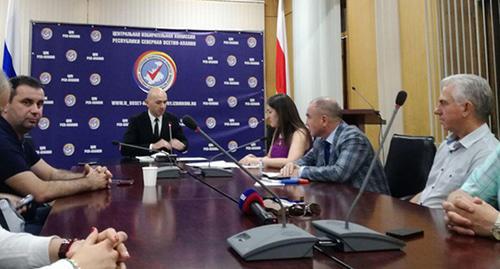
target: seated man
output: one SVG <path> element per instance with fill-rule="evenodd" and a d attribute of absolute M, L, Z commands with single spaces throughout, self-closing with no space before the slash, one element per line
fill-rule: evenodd
<path fill-rule="evenodd" d="M 179 151 L 183 151 L 187 150 L 188 143 L 182 129 L 179 124 L 179 120 L 173 114 L 166 112 L 167 95 L 165 91 L 159 88 L 151 88 L 145 101 L 148 111 L 139 114 L 129 119 L 129 123 L 128 128 L 123 138 L 124 143 L 130 144 L 156 150 L 166 150 L 170 151 L 174 149 Z M 123 156 L 142 156 L 152 154 L 148 151 L 124 146 L 120 148 Z"/>
<path fill-rule="evenodd" d="M 11 79 L 12 87 L 6 82 L 5 77 L 0 72 L 0 94 L 3 98 L 0 102 L 1 111 L 0 124 L 0 192 L 24 196 L 32 193 L 36 202 L 43 203 L 61 197 L 75 194 L 81 192 L 108 188 L 112 175 L 105 167 L 98 167 L 94 169 L 87 165 L 81 174 L 54 168 L 41 159 L 31 144 L 24 141 L 24 135 L 38 124 L 38 120 L 42 117 L 44 98 L 44 92 L 41 85 L 36 79 L 25 76 L 21 76 Z M 27 231 L 37 234 L 43 225 L 44 217 L 49 213 L 45 209 L 43 213 L 39 212 L 26 220 L 28 224 L 34 224 L 33 229 L 29 229 L 27 224 Z M 6 90 L 10 94 L 5 94 Z"/>
<path fill-rule="evenodd" d="M 329 98 L 323 97 L 313 100 L 308 107 L 306 117 L 306 124 L 310 131 L 313 137 L 317 137 L 313 144 L 313 148 L 303 157 L 297 161 L 286 164 L 281 173 L 285 176 L 297 176 L 309 179 L 313 181 L 334 182 L 346 183 L 358 188 L 360 188 L 363 180 L 368 171 L 371 162 L 374 156 L 374 151 L 368 139 L 357 127 L 346 124 L 341 118 L 341 109 L 337 102 Z M 390 193 L 389 187 L 381 164 L 378 160 L 368 181 L 366 190 L 386 194 Z"/>
<path fill-rule="evenodd" d="M 486 123 L 492 108 L 493 95 L 487 81 L 479 76 L 467 74 L 460 74 L 447 77 L 441 81 L 441 93 L 438 104 L 434 112 L 439 118 L 441 125 L 450 133 L 445 141 L 439 147 L 429 174 L 426 186 L 422 192 L 414 197 L 411 201 L 432 208 L 441 208 L 442 203 L 451 192 L 459 188 L 476 167 L 483 162 L 494 149 L 498 142 Z"/>
<path fill-rule="evenodd" d="M 448 196 L 448 200 L 442 204 L 446 212 L 445 220 L 449 229 L 461 234 L 493 237 L 500 242 L 500 214 L 499 210 L 500 206 L 500 146 L 497 146 L 495 152 L 489 156 L 483 164 L 473 171 L 471 175 L 465 182 L 460 189 L 455 191 Z"/>
<path fill-rule="evenodd" d="M 47 265 L 44 269 L 58 269 L 91 268 L 95 269 L 104 268 L 126 268 L 124 263 L 130 256 L 123 242 L 127 239 L 127 234 L 123 232 L 118 232 L 110 228 L 100 233 L 94 227 L 86 240 L 72 240 L 70 241 L 56 237 L 40 237 L 22 233 L 11 233 L 0 227 L 0 268 L 20 269 L 37 268 Z"/>

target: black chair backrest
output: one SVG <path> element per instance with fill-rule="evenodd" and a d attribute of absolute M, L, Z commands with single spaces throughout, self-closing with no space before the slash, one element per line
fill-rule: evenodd
<path fill-rule="evenodd" d="M 395 134 L 391 140 L 389 152 L 387 157 L 386 164 L 384 169 L 387 177 L 392 196 L 399 198 L 417 194 L 424 189 L 427 181 L 428 175 L 432 166 L 436 150 L 433 136 L 410 136 Z"/>

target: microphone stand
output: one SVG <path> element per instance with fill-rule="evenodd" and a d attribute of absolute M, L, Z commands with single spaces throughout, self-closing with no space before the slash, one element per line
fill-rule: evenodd
<path fill-rule="evenodd" d="M 201 134 L 206 139 L 214 145 L 225 155 L 230 159 L 246 174 L 263 188 L 267 192 L 279 202 L 282 219 L 282 224 L 273 224 L 265 225 L 250 229 L 234 235 L 228 238 L 227 241 L 232 248 L 246 261 L 259 260 L 267 260 L 312 257 L 312 248 L 317 238 L 293 224 L 286 225 L 287 220 L 285 209 L 279 197 L 244 167 L 230 154 L 213 139 L 201 129 L 192 117 L 185 115 L 182 120 L 185 126 Z"/>
<path fill-rule="evenodd" d="M 321 234 L 334 239 L 338 241 L 340 250 L 348 252 L 367 251 L 394 250 L 401 250 L 406 244 L 405 242 L 377 232 L 358 224 L 352 223 L 351 226 L 349 221 L 352 213 L 367 185 L 370 176 L 378 159 L 380 153 L 399 108 L 403 105 L 407 95 L 405 91 L 400 91 L 396 99 L 396 105 L 388 125 L 382 138 L 382 143 L 371 161 L 368 171 L 364 178 L 361 186 L 346 216 L 345 221 L 337 220 L 323 220 L 313 221 L 313 225 Z"/>

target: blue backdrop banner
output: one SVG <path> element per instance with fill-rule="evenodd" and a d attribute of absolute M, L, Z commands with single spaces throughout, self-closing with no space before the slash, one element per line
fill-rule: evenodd
<path fill-rule="evenodd" d="M 143 102 L 150 87 L 161 87 L 167 91 L 168 99 L 167 110 L 181 118 L 186 114 L 193 116 L 204 130 L 224 147 L 230 149 L 264 136 L 264 125 L 263 32 L 241 32 L 173 30 L 91 25 L 48 23 L 32 23 L 31 75 L 39 79 L 44 85 L 45 92 L 44 115 L 36 129 L 31 132 L 37 150 L 46 161 L 59 167 L 69 167 L 81 161 L 117 159 L 120 155 L 118 149 L 110 142 L 122 139 L 130 117 L 146 110 Z M 191 130 L 183 128 L 190 145 L 188 151 L 179 155 L 209 157 L 218 153 L 217 149 Z M 265 142 L 258 142 L 234 153 L 239 158 L 248 153 L 264 155 Z"/>

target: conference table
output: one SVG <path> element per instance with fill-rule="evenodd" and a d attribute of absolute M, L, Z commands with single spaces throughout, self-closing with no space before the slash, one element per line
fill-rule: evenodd
<path fill-rule="evenodd" d="M 116 163 L 108 165 L 115 178 L 134 178 L 134 184 L 129 186 L 118 186 L 113 184 L 111 189 L 80 194 L 56 200 L 42 231 L 43 235 L 57 235 L 68 238 L 84 238 L 93 226 L 100 230 L 110 227 L 127 232 L 129 238 L 126 244 L 132 257 L 127 263 L 127 268 L 281 268 L 343 268 L 338 262 L 315 250 L 312 258 L 247 262 L 241 259 L 225 240 L 230 236 L 256 226 L 255 219 L 242 214 L 236 203 L 221 195 L 186 173 L 175 179 L 159 179 L 156 187 L 144 187 L 142 181 L 142 170 L 138 163 Z M 345 253 L 330 250 L 326 252 L 354 268 L 500 268 L 500 244 L 490 239 L 462 236 L 446 231 L 442 210 L 433 210 L 393 198 L 389 196 L 366 192 L 361 198 L 352 216 L 351 221 L 383 233 L 388 230 L 399 228 L 421 228 L 425 235 L 406 241 L 407 245 L 402 251 L 392 251 Z M 325 219 L 343 219 L 357 192 L 356 188 L 334 183 L 312 183 L 305 185 L 292 185 L 271 187 L 279 196 L 294 199 L 304 198 L 305 202 L 313 202 L 321 205 L 321 215 L 312 217 L 290 217 L 288 221 L 316 235 L 312 220 Z M 232 178 L 208 178 L 203 180 L 236 199 L 245 189 L 254 188 L 264 196 L 268 196 L 262 189 L 254 186 L 254 181 L 236 168 Z"/>

